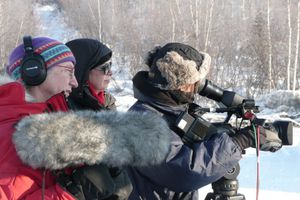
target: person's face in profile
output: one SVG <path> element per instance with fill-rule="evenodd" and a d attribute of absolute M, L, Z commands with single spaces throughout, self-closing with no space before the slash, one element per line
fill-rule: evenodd
<path fill-rule="evenodd" d="M 111 60 L 110 60 L 105 63 L 94 68 L 89 72 L 89 81 L 94 87 L 97 92 L 100 92 L 105 90 L 108 86 L 112 75 L 111 66 Z"/>
<path fill-rule="evenodd" d="M 46 98 L 47 99 L 54 95 L 58 94 L 59 93 L 64 92 L 65 96 L 68 97 L 72 90 L 72 88 L 76 88 L 78 85 L 78 83 L 75 77 L 74 72 L 74 65 L 73 63 L 68 61 L 68 62 L 61 63 L 51 68 L 47 71 L 47 75 L 46 79 L 40 86 L 41 90 Z"/>

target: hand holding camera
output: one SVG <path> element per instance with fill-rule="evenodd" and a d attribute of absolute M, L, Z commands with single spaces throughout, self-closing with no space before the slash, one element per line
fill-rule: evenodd
<path fill-rule="evenodd" d="M 282 146 L 282 142 L 278 135 L 278 133 L 274 126 L 270 124 L 267 124 L 263 126 L 258 126 L 259 133 L 260 149 L 262 151 L 266 151 L 275 152 L 281 148 Z M 233 141 L 238 144 L 241 148 L 241 149 L 245 149 L 249 147 L 251 147 L 256 148 L 257 140 L 256 135 L 258 135 L 258 133 L 255 134 L 255 131 L 258 132 L 258 131 L 252 129 L 254 128 L 250 126 L 247 127 L 240 130 L 234 135 L 232 137 Z"/>

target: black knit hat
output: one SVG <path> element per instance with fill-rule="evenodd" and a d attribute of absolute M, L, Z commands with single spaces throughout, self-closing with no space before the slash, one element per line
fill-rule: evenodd
<path fill-rule="evenodd" d="M 147 58 L 146 63 L 150 68 L 149 77 L 154 86 L 161 89 L 168 90 L 175 90 L 182 86 L 186 84 L 191 84 L 195 83 L 200 80 L 205 78 L 208 73 L 210 66 L 210 62 L 211 60 L 209 55 L 203 52 L 198 51 L 191 46 L 179 43 L 169 43 L 162 47 L 157 47 L 149 53 Z"/>

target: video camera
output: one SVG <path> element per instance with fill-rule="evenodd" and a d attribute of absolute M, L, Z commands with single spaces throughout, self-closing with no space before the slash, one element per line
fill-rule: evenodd
<path fill-rule="evenodd" d="M 264 119 L 257 118 L 254 114 L 259 112 L 259 107 L 255 105 L 255 100 L 245 98 L 231 91 L 224 90 L 213 84 L 209 80 L 205 80 L 205 82 L 201 84 L 198 89 L 199 94 L 224 105 L 226 107 L 218 108 L 203 108 L 196 104 L 191 104 L 188 109 L 180 114 L 176 121 L 176 125 L 182 132 L 181 136 L 182 140 L 186 145 L 190 146 L 194 143 L 207 139 L 216 133 L 225 132 L 231 135 L 236 133 L 242 126 L 242 121 L 239 127 L 234 127 L 229 124 L 230 119 L 234 114 L 238 119 L 249 120 L 252 124 L 256 126 L 260 125 L 267 129 L 271 126 L 274 127 L 277 132 L 279 137 L 282 141 L 282 145 L 292 145 L 293 141 L 293 130 L 292 123 L 288 121 L 276 121 L 270 124 Z M 231 199 L 240 200 L 245 200 L 244 195 L 237 192 L 239 186 L 237 178 L 240 170 L 239 164 L 238 164 L 230 170 L 221 178 L 215 182 L 212 183 L 213 193 L 208 193 L 205 200 L 227 200 Z M 211 123 L 204 119 L 202 115 L 208 112 L 227 113 L 225 120 L 223 122 Z"/>
<path fill-rule="evenodd" d="M 235 134 L 236 131 L 240 129 L 242 124 L 238 127 L 234 127 L 230 126 L 229 121 L 234 114 L 238 119 L 246 120 L 250 120 L 251 124 L 258 125 L 265 127 L 269 127 L 270 125 L 265 119 L 257 118 L 254 114 L 259 112 L 259 107 L 255 105 L 255 101 L 252 99 L 248 99 L 241 96 L 232 91 L 224 90 L 217 86 L 213 84 L 209 80 L 205 80 L 205 82 L 201 84 L 198 89 L 198 94 L 199 94 L 215 101 L 222 104 L 227 107 L 215 108 L 202 108 L 196 104 L 192 104 L 189 109 L 184 112 L 182 112 L 176 121 L 176 126 L 183 132 L 182 137 L 183 142 L 189 146 L 196 142 L 206 139 L 216 133 L 222 132 L 226 132 L 229 134 Z M 293 141 L 293 130 L 292 123 L 289 121 L 276 121 L 270 124 L 275 128 L 278 133 L 279 138 L 281 139 L 283 145 L 292 145 Z M 223 122 L 211 123 L 202 117 L 203 114 L 208 112 L 227 113 L 225 120 Z"/>

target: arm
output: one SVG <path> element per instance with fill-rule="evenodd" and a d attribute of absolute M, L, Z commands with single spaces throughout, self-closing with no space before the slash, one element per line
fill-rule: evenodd
<path fill-rule="evenodd" d="M 116 100 L 110 93 L 106 92 L 105 93 L 105 105 L 106 103 L 105 107 L 109 110 L 114 110 L 114 111 L 116 110 L 116 106 L 115 104 Z"/>
<path fill-rule="evenodd" d="M 193 148 L 191 149 L 182 143 L 181 139 L 174 133 L 172 137 L 171 151 L 169 153 L 166 162 L 159 166 L 144 168 L 138 168 L 139 172 L 158 185 L 168 188 L 176 192 L 181 192 L 192 191 L 200 188 L 221 178 L 226 172 L 237 164 L 241 157 L 241 152 L 237 145 L 233 143 L 230 137 L 225 133 L 213 136 L 209 140 L 194 144 Z"/>

